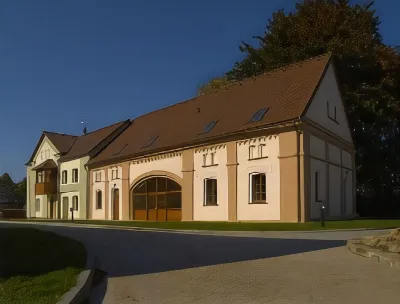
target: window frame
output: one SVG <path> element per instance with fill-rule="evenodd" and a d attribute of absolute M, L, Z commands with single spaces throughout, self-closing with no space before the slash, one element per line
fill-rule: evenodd
<path fill-rule="evenodd" d="M 320 203 L 323 201 L 321 200 L 320 199 L 320 191 L 319 187 L 320 183 L 319 176 L 319 171 L 315 171 L 314 176 L 314 188 L 315 186 L 314 193 L 315 197 L 314 198 L 316 203 Z"/>
<path fill-rule="evenodd" d="M 211 178 L 205 178 L 203 182 L 203 206 L 209 207 L 210 206 L 219 206 L 218 201 L 218 183 L 217 178 L 213 177 L 209 177 Z M 212 183 L 211 188 L 211 194 L 208 194 L 207 191 L 209 188 L 207 184 L 208 181 L 215 181 L 215 185 L 214 183 Z M 215 197 L 210 201 L 208 201 L 208 197 Z M 213 194 L 213 190 L 215 190 L 215 195 Z"/>
<path fill-rule="evenodd" d="M 255 148 L 257 146 L 253 145 L 250 145 L 249 148 L 249 160 L 255 159 L 256 157 L 254 156 L 255 152 L 254 154 Z"/>
<path fill-rule="evenodd" d="M 112 168 L 111 171 L 111 178 L 112 180 L 119 179 L 118 174 L 118 167 L 114 168 Z M 115 176 L 114 174 L 115 172 Z"/>
<path fill-rule="evenodd" d="M 102 192 L 99 188 L 97 191 L 96 189 L 96 210 L 100 210 L 104 209 L 101 207 L 103 207 L 102 200 Z"/>
<path fill-rule="evenodd" d="M 97 171 L 93 173 L 95 173 L 95 182 L 101 182 L 101 176 L 102 178 L 101 171 Z"/>
<path fill-rule="evenodd" d="M 79 170 L 77 168 L 73 168 L 75 169 L 72 169 L 72 183 L 79 183 Z"/>
<path fill-rule="evenodd" d="M 41 210 L 40 205 L 40 200 L 41 199 L 37 198 L 35 200 L 35 212 L 40 212 L 40 208 Z"/>
<path fill-rule="evenodd" d="M 73 197 L 72 195 L 72 207 L 74 211 L 79 211 L 79 200 L 78 195 L 74 195 Z"/>
<path fill-rule="evenodd" d="M 67 170 L 62 170 L 61 177 L 61 183 L 63 184 L 67 184 L 68 182 L 68 174 Z M 64 177 L 65 175 L 65 179 Z"/>
<path fill-rule="evenodd" d="M 267 195 L 267 174 L 264 172 L 254 172 L 249 174 L 249 204 L 268 204 Z M 265 200 L 260 200 L 254 199 L 254 195 L 255 196 L 257 192 L 254 192 L 253 179 L 254 176 L 258 176 L 257 175 L 262 176 L 260 175 L 264 175 L 265 177 Z M 262 182 L 260 182 L 260 191 L 259 191 L 263 196 L 262 186 Z"/>

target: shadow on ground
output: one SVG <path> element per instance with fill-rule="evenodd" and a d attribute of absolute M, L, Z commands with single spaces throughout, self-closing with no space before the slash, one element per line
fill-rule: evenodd
<path fill-rule="evenodd" d="M 100 263 L 99 268 L 107 272 L 109 277 L 116 277 L 155 273 L 228 263 L 275 257 L 343 246 L 347 243 L 342 240 L 313 240 L 243 237 L 186 234 L 140 231 L 132 231 L 62 227 L 41 226 L 42 229 L 50 230 L 76 239 L 81 241 L 87 246 L 88 250 L 96 254 Z"/>

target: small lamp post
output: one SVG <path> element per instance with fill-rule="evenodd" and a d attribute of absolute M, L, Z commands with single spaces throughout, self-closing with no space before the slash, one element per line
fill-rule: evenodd
<path fill-rule="evenodd" d="M 325 227 L 325 210 L 326 208 L 323 202 L 321 200 L 320 204 L 321 202 L 321 227 Z"/>
<path fill-rule="evenodd" d="M 70 209 L 71 215 L 71 219 L 73 222 L 74 218 L 74 212 L 73 214 L 74 209 L 72 206 Z"/>

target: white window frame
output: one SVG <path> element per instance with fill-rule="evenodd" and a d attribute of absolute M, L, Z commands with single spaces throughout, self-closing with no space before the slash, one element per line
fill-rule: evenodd
<path fill-rule="evenodd" d="M 205 178 L 203 181 L 203 206 L 219 206 L 218 202 L 219 198 L 218 193 L 218 179 L 215 177 L 208 177 L 210 178 Z M 216 180 L 216 189 L 217 191 L 216 200 L 215 204 L 207 204 L 207 181 L 209 180 Z"/>
<path fill-rule="evenodd" d="M 250 145 L 249 148 L 249 159 L 253 159 L 255 158 L 254 155 L 255 147 L 254 145 Z"/>
<path fill-rule="evenodd" d="M 266 148 L 266 144 L 259 144 L 258 149 L 258 158 L 263 158 L 267 157 Z"/>
<path fill-rule="evenodd" d="M 266 172 L 253 172 L 249 174 L 249 204 L 263 204 L 262 201 L 254 201 L 253 198 L 253 178 L 251 178 L 255 175 L 265 174 L 266 185 L 265 194 L 266 198 L 265 199 L 265 203 L 269 202 L 268 201 L 268 197 L 267 192 L 268 194 L 267 183 L 267 178 L 268 176 Z"/>
<path fill-rule="evenodd" d="M 64 184 L 67 184 L 68 182 L 68 174 L 67 170 L 63 170 L 62 173 L 62 182 L 60 183 Z M 65 175 L 65 179 L 64 177 Z"/>
<path fill-rule="evenodd" d="M 103 205 L 102 192 L 99 188 L 97 191 L 96 189 L 96 210 L 100 210 L 103 209 Z M 100 195 L 100 202 L 101 204 L 99 209 L 99 193 Z"/>
<path fill-rule="evenodd" d="M 211 154 L 210 152 L 211 158 L 211 165 L 210 163 L 211 166 L 216 165 L 216 159 L 215 155 L 216 157 L 216 152 L 212 152 Z"/>
<path fill-rule="evenodd" d="M 97 171 L 96 173 L 95 171 L 95 182 L 101 182 L 101 176 L 102 178 L 101 171 Z"/>
<path fill-rule="evenodd" d="M 72 195 L 72 207 L 74 210 L 75 211 L 79 211 L 79 199 L 78 195 L 74 195 L 73 197 Z"/>
<path fill-rule="evenodd" d="M 112 176 L 112 180 L 118 179 L 118 167 L 116 168 L 112 168 L 111 170 Z"/>
<path fill-rule="evenodd" d="M 35 203 L 35 212 L 40 212 L 40 208 L 41 210 L 40 205 L 40 199 L 38 198 L 36 198 Z"/>
<path fill-rule="evenodd" d="M 204 153 L 203 156 L 203 167 L 206 167 L 207 165 L 207 153 Z"/>
<path fill-rule="evenodd" d="M 45 152 L 45 156 L 47 160 L 48 159 L 50 158 L 50 151 L 48 148 Z"/>
<path fill-rule="evenodd" d="M 72 169 L 72 183 L 79 183 L 79 170 L 77 168 L 73 168 L 75 169 Z M 75 177 L 75 173 L 76 171 L 76 175 Z"/>

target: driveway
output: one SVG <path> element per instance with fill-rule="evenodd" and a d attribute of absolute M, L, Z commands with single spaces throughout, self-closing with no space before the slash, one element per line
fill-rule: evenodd
<path fill-rule="evenodd" d="M 376 231 L 324 232 L 256 232 L 240 233 L 230 232 L 176 233 L 145 231 L 69 227 L 61 226 L 41 226 L 42 229 L 46 229 L 75 238 L 85 243 L 89 250 L 95 252 L 99 260 L 98 267 L 108 273 L 106 279 L 99 285 L 93 289 L 91 303 L 276 303 L 398 303 L 400 296 L 400 270 L 351 254 L 344 245 L 347 239 L 380 233 Z"/>

